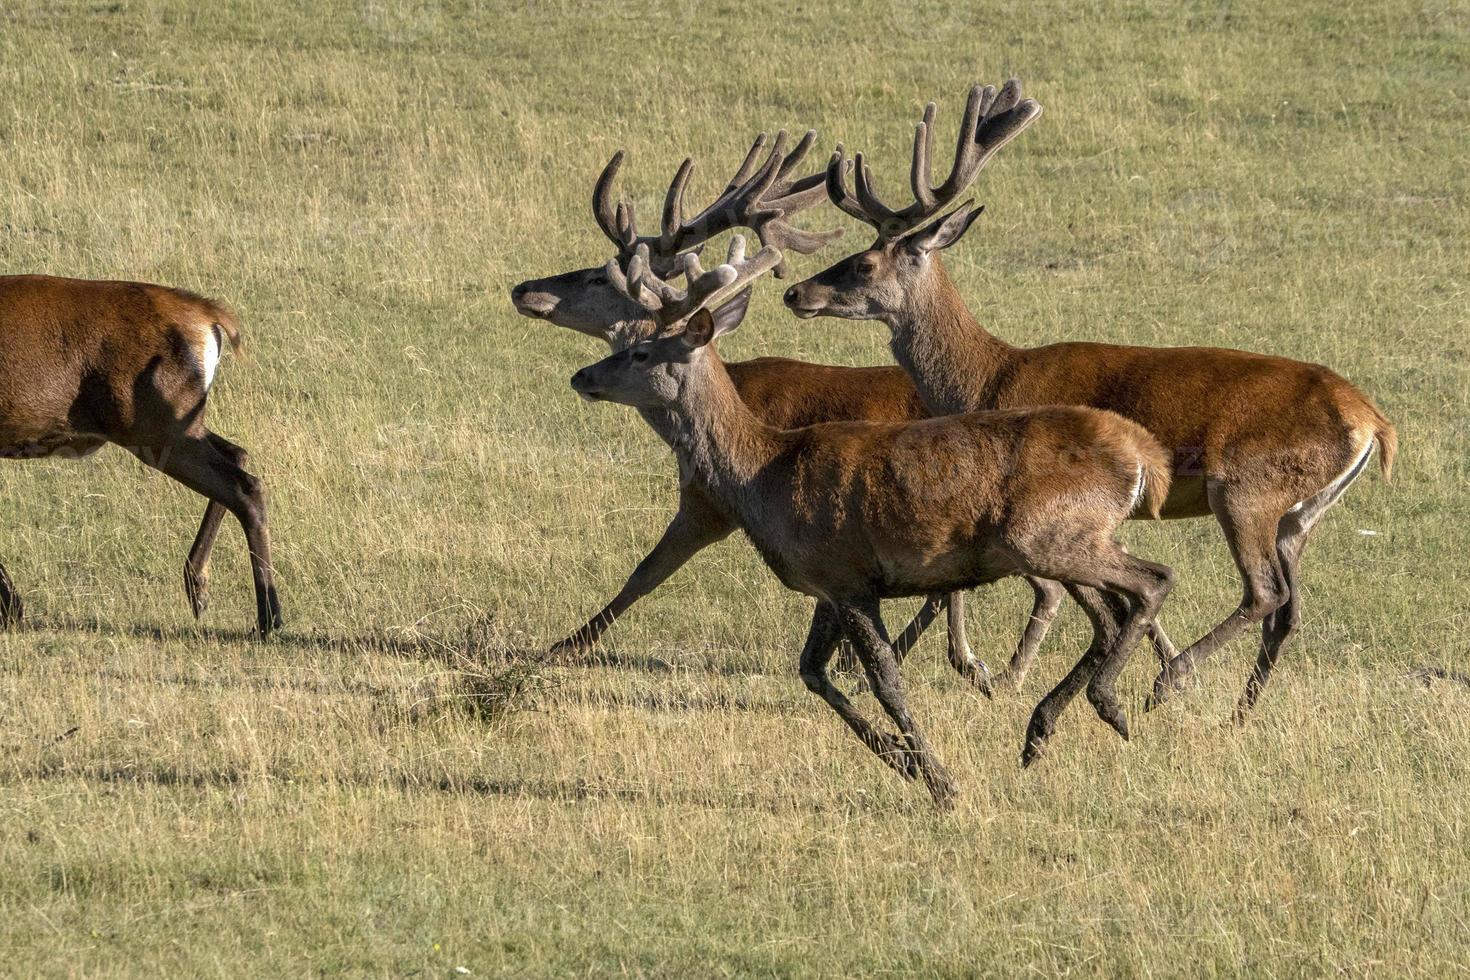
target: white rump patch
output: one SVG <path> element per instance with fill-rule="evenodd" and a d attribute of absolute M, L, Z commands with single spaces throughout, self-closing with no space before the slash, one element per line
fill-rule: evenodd
<path fill-rule="evenodd" d="M 1375 435 L 1369 432 L 1363 449 L 1350 465 L 1330 483 L 1319 492 L 1293 506 L 1286 514 L 1296 516 L 1297 523 L 1303 531 L 1309 530 L 1359 476 L 1366 465 L 1375 445 Z"/>
<path fill-rule="evenodd" d="M 217 325 L 211 324 L 203 332 L 196 348 L 196 355 L 204 387 L 207 391 L 212 384 L 222 352 L 221 328 Z"/>
<path fill-rule="evenodd" d="M 1132 511 L 1137 509 L 1143 498 L 1146 486 L 1145 468 L 1141 463 L 1138 467 L 1136 481 L 1132 493 L 1132 498 L 1129 510 Z"/>

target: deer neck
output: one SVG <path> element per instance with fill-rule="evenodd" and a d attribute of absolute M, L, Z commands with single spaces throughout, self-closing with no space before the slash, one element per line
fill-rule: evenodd
<path fill-rule="evenodd" d="M 933 288 L 913 297 L 903 311 L 886 320 L 892 332 L 890 346 L 895 358 L 913 380 L 928 410 L 937 415 L 979 410 L 989 407 L 993 384 L 1017 350 L 985 330 L 973 316 L 948 275 L 938 254 L 934 256 Z"/>
<path fill-rule="evenodd" d="M 671 436 L 670 441 L 680 458 L 681 468 L 691 472 L 714 490 L 717 496 L 739 513 L 744 492 L 780 449 L 781 433 L 767 425 L 746 406 L 723 364 L 713 350 L 708 350 L 695 367 L 698 375 L 688 379 L 677 403 L 669 413 Z"/>

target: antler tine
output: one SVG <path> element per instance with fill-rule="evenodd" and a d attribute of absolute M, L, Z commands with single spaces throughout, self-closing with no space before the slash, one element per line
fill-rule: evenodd
<path fill-rule="evenodd" d="M 949 175 L 941 186 L 935 189 L 936 211 L 946 206 L 967 189 L 979 170 L 979 153 L 975 146 L 975 137 L 985 113 L 985 109 L 995 98 L 995 87 L 975 85 L 970 90 L 957 136 L 954 162 Z"/>
<path fill-rule="evenodd" d="M 874 227 L 882 238 L 891 238 L 917 230 L 955 203 L 974 181 L 981 168 L 997 150 L 1027 126 L 1042 110 L 1033 100 L 1022 100 L 1020 82 L 1011 78 L 998 93 L 995 87 L 975 85 L 970 89 L 957 134 L 954 161 L 944 182 L 935 188 L 931 181 L 934 130 L 937 110 L 933 102 L 928 103 L 915 129 L 910 181 L 914 202 L 897 211 L 884 203 L 876 193 L 871 172 L 862 154 L 857 154 L 854 178 L 856 196 L 848 191 L 842 167 L 846 157 L 840 143 L 825 174 L 825 188 L 831 201 L 846 213 Z"/>
<path fill-rule="evenodd" d="M 986 116 L 998 116 L 1010 110 L 1021 100 L 1022 88 L 1020 79 L 1012 77 L 1005 82 L 994 102 L 987 110 Z"/>
<path fill-rule="evenodd" d="M 868 215 L 867 220 L 881 230 L 896 220 L 903 220 L 911 215 L 890 208 L 877 197 L 872 185 L 871 172 L 862 154 L 858 153 L 855 159 L 855 188 L 861 206 Z M 911 207 L 909 211 L 916 212 L 918 207 Z"/>
<path fill-rule="evenodd" d="M 680 166 L 665 196 L 661 225 L 660 240 L 660 251 L 665 254 L 670 254 L 677 250 L 679 235 L 684 226 L 683 217 L 683 202 L 686 186 L 694 168 L 693 159 L 687 156 Z"/>
<path fill-rule="evenodd" d="M 594 218 L 599 227 L 610 240 L 621 249 L 630 249 L 636 239 L 636 231 L 631 224 L 624 224 L 620 217 L 622 202 L 615 203 L 612 198 L 612 186 L 625 158 L 625 151 L 620 149 L 614 155 L 601 173 L 594 187 L 592 204 Z"/>
<path fill-rule="evenodd" d="M 682 295 L 662 280 L 651 269 L 648 245 L 644 242 L 639 244 L 631 253 L 623 252 L 608 261 L 604 268 L 610 282 L 615 289 L 657 318 L 668 303 Z"/>
<path fill-rule="evenodd" d="M 825 187 L 830 201 L 847 215 L 867 223 L 870 219 L 848 189 L 846 177 L 850 167 L 846 158 L 844 144 L 838 143 L 829 162 L 825 175 Z"/>
<path fill-rule="evenodd" d="M 910 176 L 911 186 L 916 202 L 925 208 L 931 208 L 934 204 L 933 190 L 931 184 L 931 168 L 933 135 L 937 106 L 932 101 L 927 104 L 922 120 L 916 127 Z"/>
<path fill-rule="evenodd" d="M 756 170 L 757 162 L 768 140 L 767 134 L 763 132 L 758 134 L 746 156 L 736 173 L 728 183 L 725 190 L 728 192 L 745 183 Z"/>
<path fill-rule="evenodd" d="M 1018 79 L 1012 79 L 1007 82 L 975 136 L 975 142 L 979 148 L 979 166 L 983 166 L 991 156 L 1030 125 L 1042 112 L 1042 106 L 1034 100 L 1021 98 L 1021 85 Z"/>
<path fill-rule="evenodd" d="M 766 245 L 753 258 L 745 258 L 746 243 L 743 236 L 737 235 L 731 239 L 725 263 L 707 271 L 703 270 L 696 254 L 686 253 L 683 257 L 683 268 L 687 289 L 680 291 L 647 272 L 642 274 L 647 286 L 665 297 L 655 312 L 655 318 L 665 327 L 679 323 L 701 308 L 716 306 L 763 274 L 779 265 L 783 258 L 780 250 Z"/>
<path fill-rule="evenodd" d="M 784 180 L 795 167 L 801 163 L 817 140 L 818 135 L 816 129 L 809 129 L 803 136 L 796 146 L 783 160 L 777 175 L 779 179 Z"/>

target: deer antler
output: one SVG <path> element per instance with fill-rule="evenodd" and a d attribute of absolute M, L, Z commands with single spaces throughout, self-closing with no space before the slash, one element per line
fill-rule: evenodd
<path fill-rule="evenodd" d="M 609 260 L 605 271 L 614 287 L 647 310 L 662 327 L 674 326 L 702 308 L 719 306 L 726 299 L 743 289 L 764 273 L 778 266 L 782 259 L 780 249 L 766 245 L 752 257 L 746 258 L 744 236 L 736 235 L 731 238 L 725 263 L 707 271 L 701 267 L 697 255 L 687 252 L 682 257 L 686 289 L 680 289 L 652 271 L 649 244 L 641 241 L 625 264 L 619 257 Z"/>
<path fill-rule="evenodd" d="M 623 162 L 623 151 L 617 152 L 597 180 L 593 196 L 593 212 L 599 226 L 626 260 L 641 243 L 649 246 L 650 260 L 668 275 L 678 274 L 681 254 L 736 226 L 752 229 L 765 246 L 809 255 L 842 234 L 842 228 L 820 233 L 802 230 L 787 223 L 789 216 L 816 204 L 826 195 L 826 174 L 819 172 L 797 180 L 790 177 L 816 142 L 816 131 L 809 131 L 788 154 L 788 134 L 781 130 L 762 163 L 768 140 L 766 133 L 759 134 L 736 173 L 716 199 L 691 219 L 685 219 L 685 192 L 694 167 L 692 158 L 685 158 L 666 192 L 659 235 L 639 236 L 632 202 L 612 200 L 612 184 Z M 786 269 L 783 259 L 776 268 L 777 278 L 784 278 Z"/>
<path fill-rule="evenodd" d="M 1021 82 L 1013 77 L 998 91 L 992 86 L 975 85 L 970 90 L 959 129 L 953 165 L 947 179 L 938 187 L 932 185 L 931 166 L 936 105 L 930 101 L 916 127 L 910 175 L 913 202 L 900 210 L 889 207 L 876 194 L 870 169 L 861 153 L 856 155 L 853 171 L 856 195 L 849 191 L 846 178 L 848 167 L 843 146 L 839 143 L 826 171 L 826 189 L 831 200 L 844 212 L 874 227 L 882 239 L 893 239 L 918 230 L 958 200 L 992 156 L 1031 123 L 1043 110 L 1035 100 L 1021 98 Z"/>

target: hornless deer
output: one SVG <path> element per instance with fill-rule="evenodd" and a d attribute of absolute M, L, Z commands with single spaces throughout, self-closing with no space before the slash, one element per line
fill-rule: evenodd
<path fill-rule="evenodd" d="M 827 172 L 829 196 L 843 211 L 877 229 L 874 244 L 786 291 L 785 304 L 798 316 L 882 320 L 891 330 L 891 348 L 934 413 L 1054 404 L 1086 405 L 1114 411 L 1148 428 L 1170 451 L 1174 462 L 1172 489 L 1163 510 L 1164 518 L 1216 517 L 1244 581 L 1244 598 L 1234 612 L 1163 667 L 1149 704 L 1165 701 L 1206 657 L 1256 623 L 1265 622 L 1258 659 L 1235 713 L 1242 722 L 1259 695 L 1300 617 L 1298 565 L 1309 536 L 1321 517 L 1362 471 L 1376 443 L 1384 476 L 1390 475 L 1397 442 L 1393 427 L 1367 396 L 1326 367 L 1239 351 L 1204 347 L 1163 349 L 1077 342 L 1019 349 L 988 333 L 971 314 L 946 272 L 939 253 L 960 239 L 981 211 L 968 201 L 950 210 L 992 154 L 1026 127 L 1042 110 L 1012 79 L 1001 89 L 974 87 L 965 108 L 953 170 L 941 187 L 931 185 L 930 164 L 935 108 L 930 102 L 915 134 L 911 172 L 914 202 L 897 211 L 881 202 L 861 154 L 855 160 L 856 197 L 848 190 L 843 149 L 839 145 Z M 1030 661 L 1018 656 L 1009 670 L 1018 679 Z"/>
<path fill-rule="evenodd" d="M 210 500 L 185 566 L 185 587 L 196 619 L 208 605 L 208 562 L 224 513 L 233 513 L 245 529 L 255 586 L 258 629 L 263 635 L 281 626 L 281 613 L 272 574 L 264 492 L 259 480 L 244 470 L 246 451 L 205 428 L 203 418 L 207 395 L 226 342 L 238 351 L 240 336 L 233 313 L 221 304 L 180 290 L 142 283 L 74 280 L 44 276 L 0 276 L 0 458 L 83 457 L 111 442 Z M 23 605 L 7 573 L 0 567 L 0 622 L 7 626 L 22 620 Z"/>
<path fill-rule="evenodd" d="M 604 169 L 593 188 L 593 214 L 599 228 L 617 248 L 619 261 L 625 263 L 643 246 L 654 274 L 669 276 L 681 272 L 684 251 L 697 251 L 714 236 L 738 226 L 754 229 L 764 244 L 807 255 L 841 233 L 812 234 L 793 227 L 784 219 L 827 198 L 824 172 L 796 180 L 791 177 L 817 138 L 811 131 L 787 154 L 787 134 L 781 132 L 765 158 L 766 135 L 757 138 L 739 169 L 715 201 L 692 219 L 684 219 L 683 199 L 694 164 L 686 158 L 666 193 L 659 234 L 639 235 L 631 202 L 614 202 L 612 188 L 625 156 L 620 150 Z M 818 422 L 851 420 L 908 421 L 928 416 L 914 386 L 900 367 L 892 366 L 858 368 L 823 365 L 782 358 L 766 357 L 724 365 L 742 398 L 763 421 L 778 429 L 798 428 Z M 655 336 L 662 330 L 654 314 L 616 288 L 602 265 L 518 284 L 510 293 L 517 312 L 601 339 L 616 353 Z M 700 550 L 728 536 L 738 525 L 706 488 L 698 474 L 681 472 L 678 511 L 654 549 L 640 562 L 621 590 L 594 618 L 552 647 L 556 650 L 588 647 L 633 604 L 659 586 Z M 989 673 L 966 644 L 962 620 L 950 619 L 950 661 L 966 677 L 983 687 Z M 893 645 L 901 659 L 946 602 L 932 596 Z M 666 443 L 672 443 L 671 421 L 665 411 L 641 407 L 640 415 Z M 774 274 L 784 278 L 784 267 L 778 265 Z M 1026 637 L 1040 641 L 1034 628 Z"/>
<path fill-rule="evenodd" d="M 1038 706 L 1028 728 L 1022 759 L 1028 765 L 1053 731 L 1058 714 L 1084 685 L 1099 714 L 1126 739 L 1129 730 L 1113 684 L 1130 651 L 1170 590 L 1170 570 L 1127 554 L 1112 535 L 1140 503 L 1156 514 L 1168 491 L 1168 459 L 1145 429 L 1111 413 L 1073 406 L 972 414 L 912 422 L 830 422 L 792 431 L 764 423 L 745 403 L 710 342 L 737 326 L 746 308 L 743 300 L 709 310 L 779 260 L 779 252 L 768 246 L 747 262 L 737 235 L 726 264 L 704 274 L 693 255 L 686 258 L 686 292 L 653 276 L 642 251 L 623 270 L 612 260 L 607 275 L 643 305 L 656 308 L 668 334 L 616 353 L 574 375 L 571 385 L 580 395 L 668 413 L 673 444 L 684 470 L 698 474 L 711 494 L 742 528 L 783 584 L 818 601 L 799 669 L 805 684 L 827 702 L 874 753 L 907 778 L 922 776 L 937 805 L 948 806 L 956 791 L 905 704 L 897 663 L 879 614 L 881 599 L 959 591 L 1021 573 L 1060 581 L 1088 612 L 1096 630 L 1092 645 L 1065 681 Z M 840 632 L 853 644 L 881 705 L 901 734 L 882 733 L 831 683 L 826 670 Z"/>

